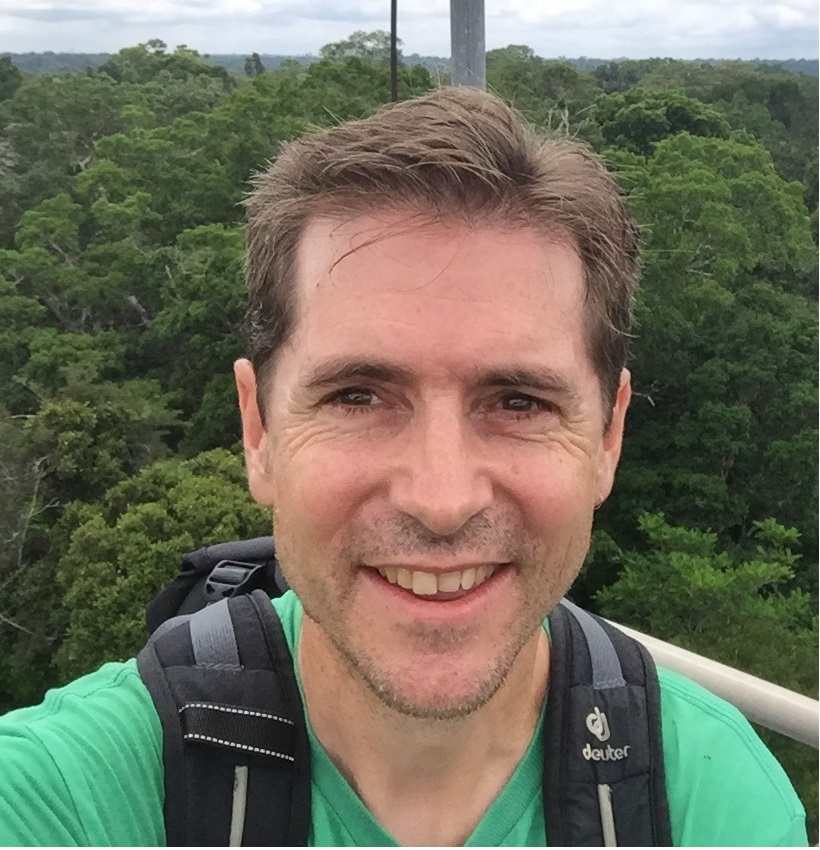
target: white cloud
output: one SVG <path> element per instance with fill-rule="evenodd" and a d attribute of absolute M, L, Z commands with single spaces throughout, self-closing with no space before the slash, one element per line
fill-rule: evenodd
<path fill-rule="evenodd" d="M 184 43 L 205 53 L 316 53 L 323 44 L 346 37 L 354 30 L 389 29 L 389 2 L 385 0 L 87 0 L 1 0 L 0 5 L 0 51 L 41 51 L 110 52 L 157 37 L 172 45 Z M 723 57 L 763 58 L 817 57 L 818 6 L 813 0 L 616 0 L 485 0 L 487 48 L 500 47 L 512 43 L 527 44 L 544 57 L 585 55 L 606 58 L 626 56 Z M 449 56 L 449 0 L 398 0 L 399 33 L 407 52 Z"/>

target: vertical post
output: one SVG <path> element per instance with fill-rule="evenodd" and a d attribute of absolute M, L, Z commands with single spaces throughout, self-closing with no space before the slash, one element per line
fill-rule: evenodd
<path fill-rule="evenodd" d="M 451 30 L 451 50 L 452 84 L 458 86 L 463 85 L 486 89 L 485 24 L 484 7 L 484 0 L 450 0 Z"/>
<path fill-rule="evenodd" d="M 397 74 L 397 0 L 391 0 L 391 30 L 390 53 L 390 69 L 391 101 L 395 103 L 398 99 Z"/>

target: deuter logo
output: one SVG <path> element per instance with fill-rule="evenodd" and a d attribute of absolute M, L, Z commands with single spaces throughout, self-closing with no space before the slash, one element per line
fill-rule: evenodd
<path fill-rule="evenodd" d="M 610 737 L 610 731 L 608 721 L 605 714 L 596 706 L 593 712 L 588 715 L 586 719 L 586 725 L 589 731 L 601 742 L 606 742 Z"/>
<path fill-rule="evenodd" d="M 588 742 L 582 750 L 583 757 L 588 761 L 615 761 L 627 758 L 630 744 L 618 749 L 609 745 L 604 748 L 595 748 Z M 605 714 L 596 706 L 593 712 L 586 717 L 586 725 L 589 731 L 602 743 L 610 739 L 610 730 L 608 720 Z"/>
<path fill-rule="evenodd" d="M 610 744 L 605 748 L 593 748 L 588 742 L 583 749 L 582 754 L 587 761 L 612 761 L 621 760 L 628 757 L 628 751 L 631 745 L 627 745 L 622 748 L 613 748 Z"/>

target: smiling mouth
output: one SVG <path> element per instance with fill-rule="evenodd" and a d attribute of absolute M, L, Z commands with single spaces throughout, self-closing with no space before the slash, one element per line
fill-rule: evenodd
<path fill-rule="evenodd" d="M 446 573 L 434 573 L 389 566 L 376 568 L 380 575 L 390 583 L 421 597 L 437 596 L 441 594 L 461 594 L 476 588 L 485 582 L 502 566 L 498 564 L 489 564 Z"/>

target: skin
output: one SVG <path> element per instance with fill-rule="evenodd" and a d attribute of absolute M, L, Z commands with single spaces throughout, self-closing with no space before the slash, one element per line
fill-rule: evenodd
<path fill-rule="evenodd" d="M 629 375 L 624 370 L 608 430 L 597 376 L 584 346 L 583 266 L 573 249 L 526 228 L 511 230 L 392 213 L 346 221 L 314 220 L 301 239 L 298 263 L 299 309 L 295 333 L 277 356 L 264 415 L 257 407 L 254 368 L 244 359 L 235 364 L 250 490 L 256 500 L 273 508 L 279 557 L 288 580 L 305 606 L 299 661 L 311 723 L 319 739 L 377 819 L 403 844 L 463 844 L 516 767 L 532 736 L 545 695 L 550 652 L 541 622 L 575 579 L 588 549 L 594 508 L 608 496 L 620 453 L 624 419 L 630 396 Z M 374 568 L 390 565 L 442 573 L 483 564 L 499 566 L 491 581 L 449 602 L 421 599 L 386 582 Z"/>

